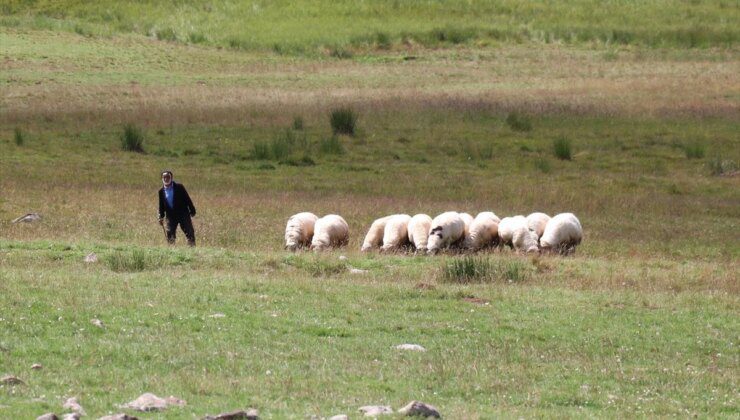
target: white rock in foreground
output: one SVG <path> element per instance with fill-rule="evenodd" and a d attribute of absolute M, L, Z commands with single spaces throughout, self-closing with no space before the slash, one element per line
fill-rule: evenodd
<path fill-rule="evenodd" d="M 151 393 L 144 393 L 136 399 L 120 407 L 128 408 L 144 412 L 165 410 L 165 409 L 172 405 L 177 406 L 182 406 L 187 405 L 185 401 L 172 396 L 165 398 L 161 398 Z"/>
<path fill-rule="evenodd" d="M 101 417 L 97 420 L 138 420 L 138 418 L 124 413 L 119 413 L 117 414 Z"/>
<path fill-rule="evenodd" d="M 98 257 L 94 252 L 85 256 L 84 261 L 84 262 L 89 263 L 94 263 L 98 261 Z"/>
<path fill-rule="evenodd" d="M 85 414 L 85 410 L 83 408 L 79 403 L 76 397 L 71 397 L 65 401 L 62 407 L 62 408 L 67 409 L 79 414 L 83 415 Z"/>
<path fill-rule="evenodd" d="M 395 347 L 396 349 L 401 350 L 417 351 L 422 352 L 426 352 L 425 348 L 419 345 L 415 344 L 400 344 Z"/>
<path fill-rule="evenodd" d="M 365 417 L 373 417 L 377 416 L 382 415 L 392 414 L 393 412 L 392 408 L 388 406 L 375 406 L 372 405 L 368 406 L 359 407 L 359 411 L 363 413 Z"/>
<path fill-rule="evenodd" d="M 398 412 L 407 416 L 417 416 L 428 417 L 441 418 L 439 411 L 434 407 L 428 404 L 422 402 L 416 401 L 412 401 L 404 407 L 398 410 Z"/>

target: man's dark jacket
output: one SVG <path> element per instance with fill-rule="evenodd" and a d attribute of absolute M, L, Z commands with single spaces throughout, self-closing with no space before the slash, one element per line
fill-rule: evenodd
<path fill-rule="evenodd" d="M 175 220 L 182 220 L 186 217 L 195 216 L 196 210 L 184 186 L 173 181 L 173 191 L 174 193 L 173 208 L 168 207 L 163 186 L 159 191 L 159 218 L 167 217 L 168 219 Z"/>

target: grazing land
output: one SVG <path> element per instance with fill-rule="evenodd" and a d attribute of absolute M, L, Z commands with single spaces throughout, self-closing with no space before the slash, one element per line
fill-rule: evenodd
<path fill-rule="evenodd" d="M 0 418 L 29 418 L 61 410 L 64 399 L 76 396 L 92 418 L 123 410 L 116 407 L 146 392 L 183 398 L 188 404 L 158 414 L 168 418 L 197 417 L 247 407 L 258 408 L 263 419 L 356 414 L 360 405 L 385 404 L 397 409 L 414 399 L 433 404 L 448 418 L 688 416 L 735 417 L 740 413 L 740 310 L 740 176 L 740 55 L 737 48 L 739 6 L 728 1 L 594 2 L 324 2 L 146 2 L 12 2 L 0 7 L 0 375 L 16 375 L 24 385 L 0 385 Z M 470 263 L 487 272 L 471 279 L 455 279 L 454 263 L 465 257 L 360 254 L 362 235 L 376 217 L 397 212 L 437 214 L 447 210 L 512 214 L 574 212 L 583 224 L 586 238 L 573 257 L 521 256 L 504 249 L 482 252 Z M 298 211 L 341 214 L 351 225 L 349 247 L 319 255 L 282 251 L 285 220 Z M 156 219 L 156 193 L 161 168 L 170 168 L 195 200 L 197 247 L 167 247 Z M 354 135 L 333 134 L 329 114 L 342 107 L 358 116 Z M 124 151 L 121 140 L 127 123 L 142 133 L 143 153 Z M 27 212 L 39 212 L 43 220 L 26 224 L 9 222 Z M 402 352 L 393 347 L 404 342 L 423 345 L 427 352 Z M 82 262 L 90 252 L 99 256 L 96 263 Z"/>

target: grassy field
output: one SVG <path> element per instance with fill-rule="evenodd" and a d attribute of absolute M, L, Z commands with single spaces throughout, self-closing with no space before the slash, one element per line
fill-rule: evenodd
<path fill-rule="evenodd" d="M 265 418 L 329 417 L 342 412 L 356 418 L 359 406 L 384 403 L 398 409 L 414 398 L 437 406 L 446 418 L 695 416 L 732 418 L 739 416 L 740 187 L 740 63 L 735 41 L 738 6 L 731 2 L 559 2 L 301 2 L 192 2 L 131 4 L 124 2 L 10 2 L 0 8 L 0 375 L 17 375 L 26 385 L 0 385 L 0 418 L 31 418 L 60 408 L 66 397 L 77 396 L 91 418 L 122 410 L 116 407 L 146 392 L 183 398 L 188 404 L 157 415 L 163 418 L 197 417 L 252 406 Z M 501 249 L 479 255 L 492 272 L 480 281 L 462 282 L 445 274 L 463 257 L 360 254 L 361 238 L 374 218 L 395 212 L 436 214 L 450 209 L 472 213 L 490 209 L 500 215 L 576 212 L 586 235 L 574 258 L 523 257 Z M 155 215 L 160 169 L 171 168 L 195 200 L 198 248 L 166 247 Z M 284 223 L 292 213 L 342 214 L 351 226 L 349 247 L 320 255 L 282 251 Z M 330 111 L 348 106 L 358 117 L 355 135 L 332 135 Z M 144 154 L 121 150 L 125 123 L 142 131 Z M 33 210 L 44 217 L 34 224 L 11 224 L 11 219 Z M 393 347 L 403 343 L 421 344 L 427 353 L 404 353 Z M 555 144 L 565 148 L 570 159 L 558 158 Z M 91 251 L 100 257 L 97 263 L 82 262 Z"/>

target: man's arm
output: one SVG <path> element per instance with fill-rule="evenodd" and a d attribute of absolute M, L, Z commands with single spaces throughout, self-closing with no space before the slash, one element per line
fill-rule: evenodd
<path fill-rule="evenodd" d="M 196 215 L 196 210 L 192 201 L 187 191 L 183 185 L 181 185 L 183 194 L 187 208 L 191 217 Z"/>

